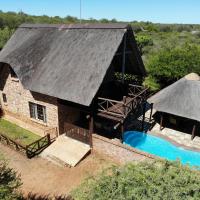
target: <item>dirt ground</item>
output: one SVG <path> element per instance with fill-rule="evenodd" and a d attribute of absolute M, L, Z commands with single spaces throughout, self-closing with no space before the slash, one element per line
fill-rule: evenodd
<path fill-rule="evenodd" d="M 20 174 L 23 184 L 21 190 L 25 195 L 30 192 L 42 195 L 67 195 L 70 191 L 78 186 L 83 180 L 89 176 L 96 174 L 107 167 L 112 165 L 117 163 L 112 160 L 113 159 L 106 157 L 108 156 L 101 155 L 96 152 L 94 152 L 87 157 L 74 168 L 61 167 L 56 165 L 45 159 L 39 157 L 31 159 L 27 159 L 26 157 L 4 145 L 0 144 L 0 152 L 8 162 L 10 167 L 14 169 Z"/>

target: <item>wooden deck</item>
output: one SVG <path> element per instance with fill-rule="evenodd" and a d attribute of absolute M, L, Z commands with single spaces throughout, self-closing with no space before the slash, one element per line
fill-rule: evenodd
<path fill-rule="evenodd" d="M 134 110 L 146 100 L 146 96 L 147 88 L 145 88 L 141 86 L 133 85 L 129 85 L 129 91 L 127 96 L 124 96 L 122 101 L 118 101 L 104 98 L 98 98 L 98 112 L 97 116 L 103 117 L 111 120 L 123 123 L 124 120 L 128 117 L 129 113 L 133 112 Z"/>

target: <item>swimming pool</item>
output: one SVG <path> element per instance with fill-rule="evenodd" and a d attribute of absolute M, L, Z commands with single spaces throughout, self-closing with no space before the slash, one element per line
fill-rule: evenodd
<path fill-rule="evenodd" d="M 169 142 L 168 141 L 158 137 L 148 134 L 140 132 L 132 131 L 124 133 L 124 135 L 123 140 L 124 144 L 128 145 L 145 152 L 164 158 L 172 161 L 178 159 L 180 160 L 182 164 L 188 164 L 191 166 L 199 166 L 200 168 L 200 153 L 194 151 L 186 150 L 181 147 L 178 147 Z"/>

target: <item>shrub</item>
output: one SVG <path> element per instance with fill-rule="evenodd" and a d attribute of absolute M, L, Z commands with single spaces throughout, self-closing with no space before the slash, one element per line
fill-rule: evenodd
<path fill-rule="evenodd" d="M 106 200 L 110 199 L 121 200 L 143 200 L 150 199 L 154 200 L 183 199 L 200 199 L 200 175 L 198 171 L 192 170 L 187 166 L 183 166 L 178 162 L 160 161 L 156 161 L 152 163 L 129 164 L 124 167 L 120 168 L 115 168 L 110 172 L 102 174 L 96 178 L 91 178 L 87 180 L 87 182 L 83 183 L 80 188 L 74 191 L 74 195 L 75 199 L 88 200 Z"/>
<path fill-rule="evenodd" d="M 165 48 L 162 50 L 153 54 L 149 59 L 148 63 L 147 64 L 147 69 L 150 76 L 154 78 L 156 81 L 164 86 L 166 86 L 177 80 L 190 73 L 193 72 L 200 74 L 200 47 L 197 45 L 192 45 L 186 44 L 182 46 L 169 49 L 171 48 Z"/>
<path fill-rule="evenodd" d="M 137 44 L 140 50 L 141 54 L 145 53 L 144 52 L 144 47 L 148 46 L 152 46 L 153 45 L 153 41 L 150 36 L 146 35 L 138 35 L 140 34 L 136 35 L 136 38 Z"/>
<path fill-rule="evenodd" d="M 18 190 L 21 185 L 21 181 L 19 177 L 14 170 L 8 167 L 6 162 L 4 161 L 0 161 L 0 199 L 5 200 L 9 200 L 20 199 L 21 197 L 21 196 L 18 191 Z"/>

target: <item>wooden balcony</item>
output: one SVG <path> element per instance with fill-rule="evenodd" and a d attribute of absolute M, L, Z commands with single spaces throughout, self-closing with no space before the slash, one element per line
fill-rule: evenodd
<path fill-rule="evenodd" d="M 128 116 L 131 112 L 135 112 L 133 111 L 146 100 L 146 96 L 148 88 L 145 88 L 141 86 L 136 85 L 132 85 L 130 84 L 128 88 L 128 92 L 127 96 L 124 96 L 122 101 L 118 101 L 110 99 L 98 97 L 98 113 L 97 115 L 108 119 L 123 123 L 124 121 Z"/>

